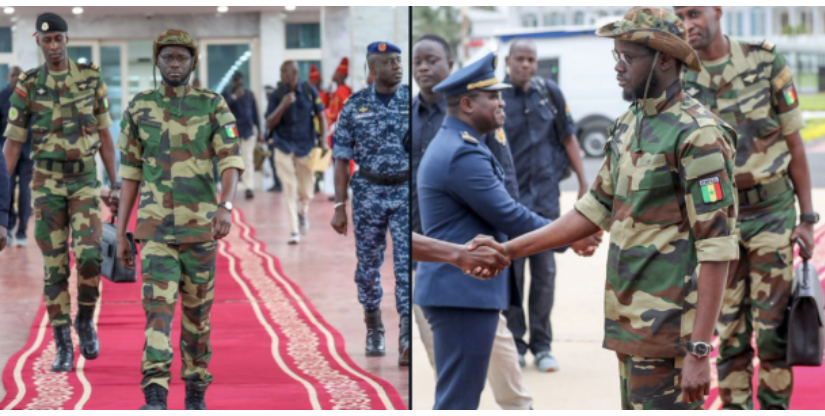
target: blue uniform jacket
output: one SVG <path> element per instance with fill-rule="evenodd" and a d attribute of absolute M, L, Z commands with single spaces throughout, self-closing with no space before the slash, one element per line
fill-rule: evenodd
<path fill-rule="evenodd" d="M 421 162 L 417 178 L 418 194 L 423 231 L 426 236 L 458 244 L 464 244 L 479 234 L 491 235 L 498 241 L 506 241 L 507 237 L 516 237 L 546 225 L 550 221 L 532 213 L 513 199 L 504 187 L 504 171 L 478 133 L 466 124 L 447 115 L 439 132 L 430 144 Z M 466 275 L 459 269 L 449 264 L 420 262 L 417 271 L 413 302 L 422 306 L 440 306 L 504 310 L 519 298 L 511 289 L 511 280 L 506 270 L 493 279 L 484 281 Z"/>

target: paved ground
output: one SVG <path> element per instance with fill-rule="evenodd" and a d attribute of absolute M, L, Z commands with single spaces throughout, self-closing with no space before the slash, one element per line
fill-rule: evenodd
<path fill-rule="evenodd" d="M 554 337 L 553 350 L 562 368 L 558 373 L 540 373 L 531 364 L 533 358 L 528 356 L 528 366 L 524 372 L 525 383 L 533 396 L 535 409 L 618 409 L 620 405 L 618 382 L 618 365 L 614 353 L 601 348 L 603 332 L 603 288 L 605 276 L 604 267 L 607 255 L 607 245 L 603 244 L 592 258 L 585 259 L 569 253 L 557 256 L 556 298 L 552 318 Z M 434 373 L 430 367 L 418 334 L 418 328 L 413 329 L 414 344 L 413 379 L 412 386 L 413 396 L 412 409 L 428 409 L 432 407 L 434 394 Z M 825 139 L 809 144 L 808 156 L 814 188 L 814 205 L 820 212 L 825 211 Z M 575 179 L 569 179 L 563 184 L 562 213 L 572 208 L 577 187 Z M 480 409 L 498 409 L 488 385 L 482 397 Z M 584 162 L 587 173 L 591 181 L 599 167 L 601 160 L 589 159 Z"/>

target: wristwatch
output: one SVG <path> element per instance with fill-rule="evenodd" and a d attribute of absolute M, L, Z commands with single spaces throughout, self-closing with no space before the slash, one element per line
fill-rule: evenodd
<path fill-rule="evenodd" d="M 702 358 L 708 356 L 714 349 L 712 345 L 708 343 L 704 342 L 690 342 L 690 340 L 687 344 L 687 351 L 692 354 L 698 358 Z"/>
<path fill-rule="evenodd" d="M 119 182 L 115 183 L 111 183 L 110 186 L 110 190 L 120 190 L 121 188 L 121 183 Z"/>
<path fill-rule="evenodd" d="M 815 224 L 819 222 L 820 218 L 819 214 L 815 212 L 811 212 L 813 213 L 801 214 L 800 217 L 800 222 L 805 223 Z"/>
<path fill-rule="evenodd" d="M 222 207 L 226 209 L 229 213 L 230 212 L 233 210 L 233 205 L 231 201 L 224 201 L 220 203 L 219 202 L 218 207 Z"/>

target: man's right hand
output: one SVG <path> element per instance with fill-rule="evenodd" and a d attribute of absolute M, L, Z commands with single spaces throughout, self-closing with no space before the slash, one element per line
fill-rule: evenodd
<path fill-rule="evenodd" d="M 129 270 L 134 270 L 135 266 L 135 259 L 131 249 L 131 245 L 125 235 L 118 235 L 117 240 L 117 256 L 122 265 Z"/>
<path fill-rule="evenodd" d="M 296 96 L 295 92 L 288 92 L 283 98 L 281 104 L 284 108 L 287 108 L 293 104 L 296 100 Z"/>
<path fill-rule="evenodd" d="M 347 229 L 348 221 L 346 209 L 345 205 L 335 208 L 335 212 L 330 224 L 335 230 L 338 233 L 345 236 L 347 235 Z"/>
<path fill-rule="evenodd" d="M 503 245 L 497 242 L 493 237 L 484 235 L 479 235 L 466 244 L 467 251 L 460 256 L 456 266 L 460 267 L 465 273 L 474 277 L 483 278 L 493 278 L 505 268 L 510 266 L 511 261 Z M 469 263 L 468 267 L 462 266 L 459 262 Z"/>

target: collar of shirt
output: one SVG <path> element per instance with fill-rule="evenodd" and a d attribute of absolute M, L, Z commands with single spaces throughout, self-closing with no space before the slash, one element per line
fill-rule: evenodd
<path fill-rule="evenodd" d="M 680 81 L 679 79 L 665 89 L 665 91 L 657 97 L 637 101 L 636 106 L 641 105 L 646 116 L 655 116 L 665 111 L 674 105 L 681 102 L 685 99 L 685 94 Z"/>
<path fill-rule="evenodd" d="M 443 97 L 433 104 L 427 105 L 423 99 L 422 95 L 420 93 L 413 99 L 413 109 L 417 114 L 421 113 L 422 109 L 428 113 L 435 111 L 440 112 L 438 113 L 446 114 L 446 101 Z"/>
<path fill-rule="evenodd" d="M 503 81 L 503 83 L 511 84 L 511 88 L 506 89 L 502 91 L 502 94 L 514 95 L 528 95 L 534 91 L 538 92 L 538 88 L 533 80 L 535 77 L 532 78 L 527 90 L 523 90 L 520 86 L 513 84 L 508 74 Z"/>
<path fill-rule="evenodd" d="M 172 98 L 183 97 L 191 91 L 191 87 L 189 85 L 185 85 L 174 87 L 168 86 L 163 83 L 158 89 L 164 97 Z"/>
<path fill-rule="evenodd" d="M 484 143 L 484 135 L 481 134 L 464 122 L 458 119 L 451 116 L 447 115 L 444 120 L 443 125 L 444 127 L 460 131 L 465 131 L 472 135 L 473 137 L 477 139 L 479 143 Z"/>

